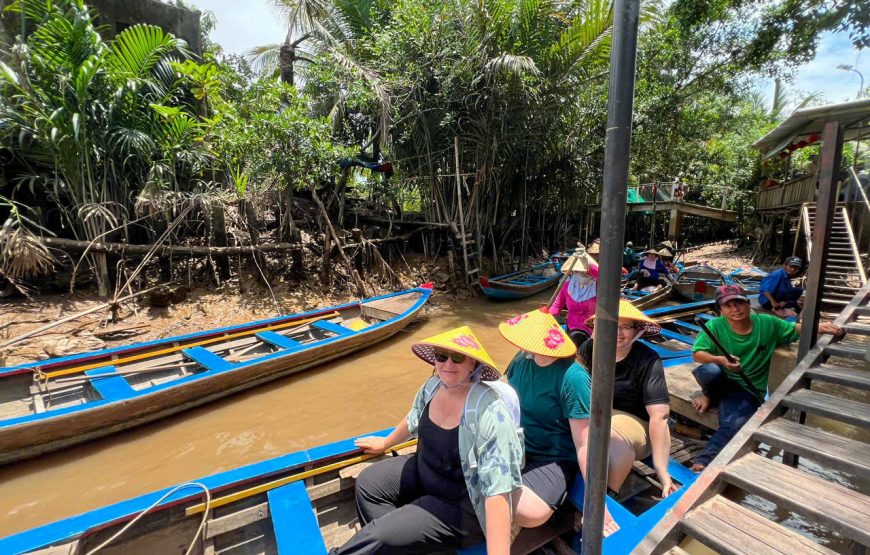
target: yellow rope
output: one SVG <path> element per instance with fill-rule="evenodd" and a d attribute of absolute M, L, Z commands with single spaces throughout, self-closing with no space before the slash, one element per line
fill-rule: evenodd
<path fill-rule="evenodd" d="M 104 361 L 47 373 L 37 370 L 36 373 L 38 378 L 47 381 L 51 379 L 111 365 L 118 365 L 172 353 L 188 348 L 226 341 L 240 337 L 251 335 L 259 332 L 301 326 L 320 320 L 336 316 L 340 313 L 336 311 L 316 317 L 293 321 L 266 327 L 253 329 L 222 336 L 148 352 L 112 360 L 112 359 Z"/>
<path fill-rule="evenodd" d="M 329 464 L 318 468 L 308 470 L 230 494 L 226 496 L 212 500 L 209 508 L 213 509 L 255 495 L 301 480 L 369 460 L 384 455 L 380 453 L 374 453 L 361 455 L 348 459 Z M 186 509 L 185 516 L 192 516 L 206 510 L 206 504 L 200 503 Z M 413 439 L 396 445 L 387 450 L 393 451 L 416 445 L 417 440 Z"/>

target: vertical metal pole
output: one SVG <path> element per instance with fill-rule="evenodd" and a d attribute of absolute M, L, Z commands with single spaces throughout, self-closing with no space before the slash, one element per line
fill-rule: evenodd
<path fill-rule="evenodd" d="M 603 530 L 614 377 L 621 270 L 621 255 L 624 239 L 637 40 L 639 8 L 639 0 L 615 0 L 614 7 L 610 78 L 601 213 L 601 237 L 595 335 L 592 359 L 593 372 L 590 427 L 584 505 L 583 555 L 598 555 L 602 553 Z"/>
<path fill-rule="evenodd" d="M 808 266 L 806 300 L 802 315 L 802 326 L 798 351 L 798 360 L 802 360 L 816 342 L 825 275 L 827 270 L 829 240 L 834 220 L 836 205 L 836 188 L 843 146 L 843 128 L 840 122 L 830 122 L 824 126 L 819 183 L 815 217 L 812 233 L 811 259 Z"/>

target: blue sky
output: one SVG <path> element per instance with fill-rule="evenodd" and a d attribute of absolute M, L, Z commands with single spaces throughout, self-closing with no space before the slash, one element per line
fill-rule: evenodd
<path fill-rule="evenodd" d="M 798 70 L 791 88 L 796 98 L 812 92 L 821 92 L 829 103 L 855 99 L 859 88 L 860 78 L 855 72 L 839 70 L 835 67 L 841 64 L 852 65 L 865 76 L 865 86 L 870 85 L 870 54 L 861 55 L 853 48 L 846 34 L 825 33 L 822 38 L 815 59 Z M 213 11 L 217 20 L 217 27 L 212 33 L 212 39 L 221 45 L 227 53 L 244 54 L 255 46 L 283 41 L 286 30 L 279 15 L 265 0 L 249 0 L 242 2 L 231 0 L 193 0 L 199 9 Z M 772 82 L 759 80 L 757 85 L 770 95 L 773 88 Z"/>

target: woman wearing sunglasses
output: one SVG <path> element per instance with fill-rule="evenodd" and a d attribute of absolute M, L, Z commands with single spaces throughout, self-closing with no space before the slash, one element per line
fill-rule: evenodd
<path fill-rule="evenodd" d="M 342 547 L 333 550 L 331 554 L 406 554 L 448 551 L 486 541 L 488 554 L 508 554 L 510 546 L 511 494 L 521 486 L 520 474 L 523 462 L 522 444 L 517 429 L 519 419 L 517 398 L 499 382 L 500 373 L 469 327 L 464 326 L 419 342 L 411 347 L 415 355 L 434 366 L 434 374 L 418 392 L 410 412 L 387 437 L 367 437 L 358 439 L 355 444 L 367 452 L 381 452 L 414 436 L 418 438 L 416 454 L 390 457 L 362 471 L 356 482 L 356 500 L 362 529 Z"/>

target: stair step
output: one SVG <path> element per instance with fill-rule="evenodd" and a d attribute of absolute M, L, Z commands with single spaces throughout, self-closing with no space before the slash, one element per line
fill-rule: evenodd
<path fill-rule="evenodd" d="M 870 530 L 867 526 L 867 516 L 870 512 L 870 497 L 772 460 L 750 453 L 735 462 L 728 465 L 724 472 L 724 479 L 748 492 L 775 502 L 778 507 L 804 515 L 815 523 L 819 523 L 863 545 L 870 545 Z"/>
<path fill-rule="evenodd" d="M 848 333 L 851 333 L 859 335 L 870 335 L 870 325 L 861 324 L 852 322 L 841 327 Z"/>
<path fill-rule="evenodd" d="M 831 432 L 821 430 L 783 418 L 777 418 L 760 427 L 754 434 L 755 439 L 764 443 L 808 459 L 817 461 L 838 470 L 857 475 L 865 479 L 870 478 L 870 444 L 847 438 Z"/>
<path fill-rule="evenodd" d="M 793 531 L 778 524 L 750 510 L 717 495 L 688 513 L 680 525 L 688 533 L 718 553 L 737 555 L 747 553 L 763 555 L 798 553 L 806 554 L 827 555 L 834 552 Z"/>
<path fill-rule="evenodd" d="M 676 546 L 666 551 L 664 555 L 690 555 L 688 552 L 678 546 Z"/>
<path fill-rule="evenodd" d="M 788 395 L 781 402 L 786 406 L 793 409 L 834 419 L 861 427 L 870 427 L 870 405 L 853 400 L 840 397 L 803 388 Z"/>
<path fill-rule="evenodd" d="M 845 345 L 841 343 L 831 343 L 824 347 L 824 352 L 833 356 L 837 356 L 859 360 L 864 360 L 865 349 L 849 345 Z"/>
<path fill-rule="evenodd" d="M 811 379 L 819 380 L 864 390 L 870 389 L 870 371 L 861 369 L 839 367 L 824 365 L 813 367 L 806 371 L 806 376 Z"/>
<path fill-rule="evenodd" d="M 848 305 L 850 301 L 838 299 L 833 299 L 825 297 L 823 297 L 822 301 L 823 303 L 832 304 L 843 306 L 844 306 Z"/>

